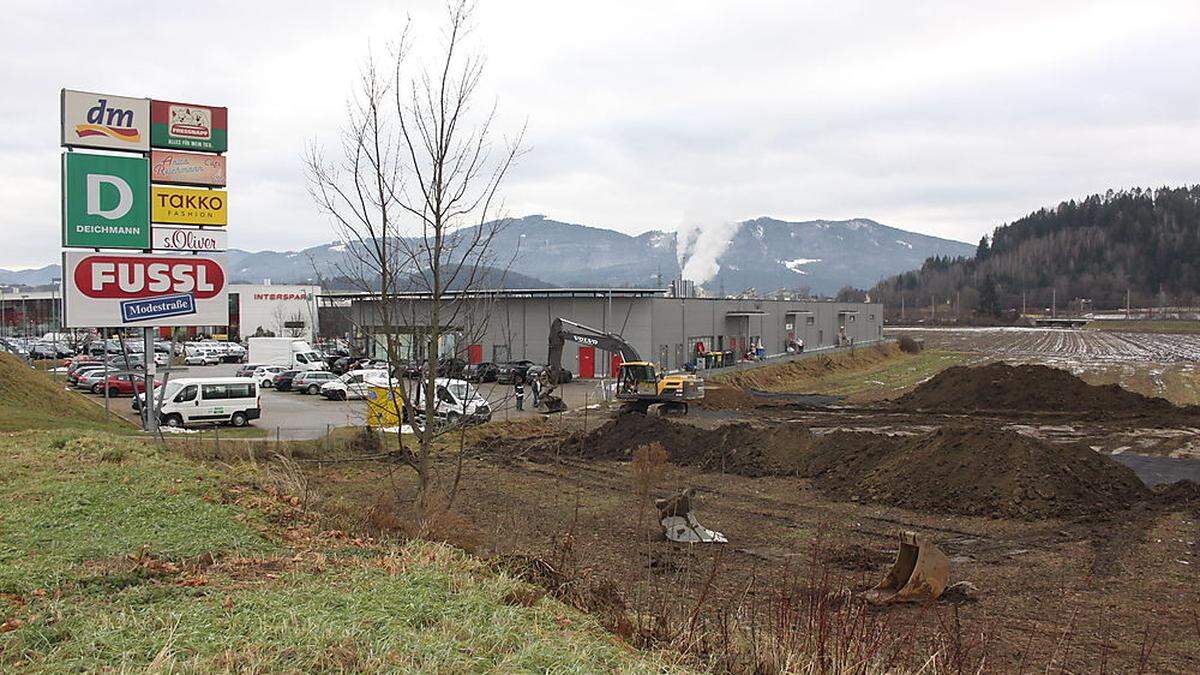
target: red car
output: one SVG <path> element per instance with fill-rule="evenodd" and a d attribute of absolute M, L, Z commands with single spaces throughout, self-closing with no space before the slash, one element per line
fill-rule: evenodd
<path fill-rule="evenodd" d="M 122 374 L 124 375 L 110 375 L 106 382 L 105 387 L 108 392 L 108 396 L 112 397 L 125 395 L 132 396 L 136 393 L 143 393 L 145 389 L 145 384 L 143 378 L 135 375 Z M 162 383 L 155 381 L 153 386 L 157 387 Z"/>

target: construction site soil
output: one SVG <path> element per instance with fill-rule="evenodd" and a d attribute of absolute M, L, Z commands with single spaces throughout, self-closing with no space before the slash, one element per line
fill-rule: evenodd
<path fill-rule="evenodd" d="M 480 446 L 509 457 L 519 453 L 535 460 L 567 455 L 584 459 L 630 459 L 636 448 L 653 443 L 661 444 L 672 463 L 711 472 L 730 473 L 749 477 L 788 476 L 810 479 L 816 487 L 833 497 L 950 513 L 1026 519 L 1095 517 L 1116 514 L 1151 495 L 1132 470 L 1097 452 L 1075 445 L 1052 444 L 996 426 L 949 426 L 919 435 L 896 436 L 858 431 L 836 431 L 817 435 L 797 424 L 783 423 L 765 426 L 741 422 L 708 429 L 646 415 L 621 415 L 590 432 L 539 441 L 497 436 L 486 437 Z"/>
<path fill-rule="evenodd" d="M 1014 365 L 999 362 L 978 366 L 956 366 L 945 369 L 896 401 L 898 408 L 917 411 L 962 412 L 990 411 L 1046 413 L 1068 413 L 1130 417 L 1189 417 L 1200 419 L 1200 409 L 1193 407 L 1179 407 L 1164 399 L 1145 396 L 1113 384 L 1099 386 L 1090 384 L 1065 370 L 1039 365 Z"/>

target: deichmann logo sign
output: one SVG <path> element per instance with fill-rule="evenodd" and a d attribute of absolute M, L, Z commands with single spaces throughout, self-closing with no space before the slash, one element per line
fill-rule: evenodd
<path fill-rule="evenodd" d="M 165 223 L 209 225 L 227 225 L 227 193 L 223 190 L 204 190 L 153 186 L 151 198 L 151 217 L 155 223 Z"/>
<path fill-rule="evenodd" d="M 149 198 L 149 164 L 145 158 L 72 153 L 63 153 L 63 243 L 65 247 L 149 248 L 150 223 L 147 205 Z"/>
<path fill-rule="evenodd" d="M 159 183 L 220 187 L 226 185 L 226 160 L 225 156 L 198 154 L 161 150 L 153 150 L 151 154 L 151 181 Z"/>
<path fill-rule="evenodd" d="M 152 230 L 152 249 L 159 250 L 193 251 L 206 252 L 221 252 L 227 250 L 227 231 L 223 229 L 202 229 L 153 225 Z"/>
<path fill-rule="evenodd" d="M 171 148 L 215 152 L 223 152 L 227 150 L 227 108 L 161 101 L 152 101 L 150 114 L 151 118 L 151 146 L 158 148 Z"/>
<path fill-rule="evenodd" d="M 147 151 L 150 146 L 150 99 L 130 98 L 62 89 L 61 95 L 61 144 L 65 146 L 98 148 L 135 151 Z"/>
<path fill-rule="evenodd" d="M 222 256 L 135 254 L 99 254 L 84 252 L 65 252 L 63 261 L 64 281 L 64 322 L 67 327 L 112 327 L 146 325 L 165 326 L 206 325 L 222 326 L 228 324 L 228 296 Z"/>

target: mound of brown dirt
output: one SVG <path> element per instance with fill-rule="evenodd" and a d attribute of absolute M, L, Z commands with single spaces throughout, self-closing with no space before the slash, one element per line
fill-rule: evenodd
<path fill-rule="evenodd" d="M 717 376 L 721 383 L 743 388 L 774 392 L 789 392 L 808 391 L 820 384 L 822 379 L 831 375 L 864 370 L 902 355 L 899 348 L 895 343 L 883 343 L 857 349 L 829 354 L 816 355 L 785 363 L 754 368 Z"/>
<path fill-rule="evenodd" d="M 1009 365 L 1002 362 L 978 366 L 956 366 L 946 369 L 897 400 L 897 406 L 909 410 L 960 412 L 983 411 L 1061 412 L 1094 412 L 1138 416 L 1194 412 L 1177 406 L 1164 399 L 1147 397 L 1114 384 L 1099 386 L 1091 385 L 1067 371 L 1040 365 Z"/>
<path fill-rule="evenodd" d="M 483 445 L 488 451 L 545 456 L 556 454 L 593 459 L 629 460 L 635 448 L 653 442 L 661 444 L 674 464 L 747 476 L 801 476 L 811 478 L 817 487 L 835 497 L 861 499 L 916 510 L 929 510 L 974 515 L 1031 518 L 1094 516 L 1117 513 L 1150 494 L 1132 470 L 1087 448 L 1052 444 L 995 427 L 949 427 L 921 436 L 895 437 L 865 432 L 835 432 L 818 436 L 793 423 L 763 428 L 741 422 L 709 430 L 648 415 L 629 414 L 617 417 L 587 434 L 577 433 L 561 441 L 542 438 L 506 439 L 498 437 Z"/>
<path fill-rule="evenodd" d="M 1067 445 L 1054 445 L 1004 429 L 984 427 L 948 427 L 923 436 L 876 440 L 842 438 L 819 444 L 809 467 L 816 483 L 831 494 L 853 496 L 912 509 L 1021 518 L 1070 517 L 1116 513 L 1147 497 L 1149 492 L 1132 470 L 1089 449 Z"/>

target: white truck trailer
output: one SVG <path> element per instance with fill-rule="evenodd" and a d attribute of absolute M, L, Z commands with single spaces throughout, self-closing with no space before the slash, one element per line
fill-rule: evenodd
<path fill-rule="evenodd" d="M 325 362 L 308 342 L 291 338 L 251 337 L 248 341 L 249 350 L 247 362 L 262 365 L 281 365 L 293 370 L 323 370 L 327 367 Z"/>

